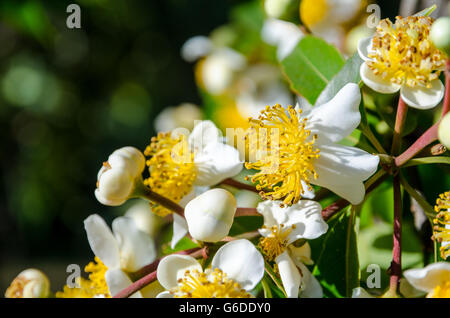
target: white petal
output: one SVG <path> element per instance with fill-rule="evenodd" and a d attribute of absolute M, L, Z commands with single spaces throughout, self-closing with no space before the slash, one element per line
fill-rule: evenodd
<path fill-rule="evenodd" d="M 95 255 L 110 269 L 117 268 L 120 266 L 120 256 L 119 247 L 117 242 L 113 234 L 103 219 L 98 214 L 93 214 L 84 220 L 84 224 L 90 246 Z"/>
<path fill-rule="evenodd" d="M 132 284 L 132 282 L 128 276 L 121 269 L 117 268 L 113 269 L 108 269 L 105 274 L 105 279 L 109 289 L 111 296 L 115 296 L 119 292 Z M 142 298 L 141 292 L 137 291 L 137 292 L 130 296 L 130 298 Z"/>
<path fill-rule="evenodd" d="M 145 158 L 141 151 L 134 147 L 128 146 L 116 150 L 108 157 L 108 162 L 113 169 L 118 168 L 123 168 L 127 170 L 130 175 L 135 176 L 139 174 L 144 170 L 145 166 Z"/>
<path fill-rule="evenodd" d="M 350 83 L 344 86 L 330 101 L 322 105 L 314 107 L 308 116 L 309 118 L 306 128 L 311 130 L 311 134 L 317 134 L 319 141 L 323 141 L 323 139 L 333 142 L 337 142 L 348 136 L 359 125 L 361 118 L 359 110 L 359 106 L 361 99 L 361 94 L 358 84 Z"/>
<path fill-rule="evenodd" d="M 300 40 L 304 35 L 298 26 L 292 23 L 281 20 L 275 19 L 267 19 L 264 23 L 261 33 L 262 40 L 267 43 L 278 47 L 277 52 L 277 56 L 278 60 L 282 60 L 290 54 Z"/>
<path fill-rule="evenodd" d="M 285 251 L 277 257 L 275 261 L 276 261 L 281 279 L 288 298 L 297 298 L 298 296 L 301 279 L 300 273 L 290 257 L 287 251 Z"/>
<path fill-rule="evenodd" d="M 228 277 L 239 283 L 241 287 L 248 291 L 253 289 L 257 285 L 264 275 L 264 259 L 260 253 L 250 241 L 244 239 L 240 239 L 225 244 L 217 251 L 212 261 L 212 268 L 218 268 L 227 274 Z"/>
<path fill-rule="evenodd" d="M 375 75 L 372 70 L 368 66 L 366 62 L 361 64 L 360 73 L 361 78 L 366 85 L 375 91 L 380 93 L 387 94 L 391 94 L 395 93 L 399 90 L 401 86 L 384 79 L 379 76 Z"/>
<path fill-rule="evenodd" d="M 196 124 L 188 138 L 189 145 L 196 151 L 200 151 L 209 144 L 213 143 L 217 143 L 221 141 L 221 133 L 219 129 L 215 125 L 212 121 L 208 120 L 203 120 L 205 121 L 200 121 Z"/>
<path fill-rule="evenodd" d="M 310 190 L 308 188 L 307 183 L 302 180 L 301 179 L 301 183 L 304 190 L 304 193 L 301 194 L 301 197 L 307 199 L 314 199 L 315 195 L 315 193 L 314 189 Z"/>
<path fill-rule="evenodd" d="M 156 259 L 156 251 L 153 239 L 146 233 L 139 230 L 132 218 L 126 217 L 118 217 L 113 221 L 112 226 L 113 231 L 118 243 L 119 243 L 121 268 L 128 272 L 134 272 L 151 263 Z"/>
<path fill-rule="evenodd" d="M 178 279 L 182 278 L 187 270 L 197 270 L 202 273 L 202 268 L 198 261 L 194 258 L 190 256 L 186 255 L 181 255 L 173 254 L 167 256 L 162 259 L 158 266 L 157 271 L 157 278 L 161 285 L 168 290 L 177 286 L 178 284 Z"/>
<path fill-rule="evenodd" d="M 123 204 L 129 197 L 133 188 L 134 184 L 134 178 L 130 175 L 126 169 L 122 168 L 113 168 L 115 169 L 110 169 L 103 172 L 98 180 L 98 186 L 96 190 L 95 189 L 95 194 L 100 203 L 114 206 Z"/>
<path fill-rule="evenodd" d="M 364 38 L 359 40 L 358 45 L 358 51 L 359 55 L 364 61 L 368 61 L 372 60 L 372 59 L 368 57 L 369 53 L 373 52 L 372 45 L 372 37 L 367 37 L 369 38 Z"/>
<path fill-rule="evenodd" d="M 351 298 L 375 298 L 375 297 L 369 294 L 365 289 L 361 287 L 357 287 L 352 290 L 352 294 Z"/>
<path fill-rule="evenodd" d="M 300 262 L 301 263 L 296 263 L 297 267 L 300 269 L 302 276 L 302 287 L 300 295 L 301 298 L 321 298 L 323 297 L 323 293 L 322 288 L 319 282 L 318 281 L 304 264 Z"/>
<path fill-rule="evenodd" d="M 170 292 L 166 291 L 160 293 L 155 297 L 158 298 L 174 298 L 174 297 Z"/>
<path fill-rule="evenodd" d="M 235 148 L 226 144 L 218 143 L 213 143 L 207 145 L 202 151 L 197 153 L 194 157 L 194 162 L 197 169 L 197 177 L 194 185 L 205 186 L 210 186 L 215 185 L 228 178 L 238 175 L 244 166 L 240 158 L 239 151 Z"/>
<path fill-rule="evenodd" d="M 212 50 L 213 46 L 212 42 L 208 37 L 204 36 L 194 36 L 186 41 L 183 45 L 181 49 L 181 55 L 184 60 L 188 62 L 193 62 L 201 57 L 206 55 Z"/>
<path fill-rule="evenodd" d="M 174 249 L 176 245 L 188 232 L 188 227 L 187 223 L 185 219 L 179 215 L 175 213 L 173 213 L 173 234 L 171 242 L 171 248 Z"/>
<path fill-rule="evenodd" d="M 310 239 L 314 239 L 327 232 L 328 226 L 326 222 L 324 222 L 321 213 L 322 209 L 321 205 L 317 202 L 309 200 L 301 200 L 297 203 L 290 206 L 280 207 L 281 201 L 274 201 L 266 200 L 266 201 L 259 203 L 257 209 L 259 213 L 263 214 L 264 218 L 264 225 L 269 229 L 274 225 L 279 226 L 283 224 L 285 229 L 291 228 L 294 224 L 295 227 L 288 236 L 289 239 L 288 244 L 289 244 L 300 238 Z"/>
<path fill-rule="evenodd" d="M 438 79 L 431 81 L 432 88 L 423 87 L 423 86 L 410 87 L 403 85 L 400 92 L 402 97 L 406 104 L 414 108 L 421 109 L 429 109 L 434 107 L 438 105 L 443 98 L 445 89 L 443 83 Z"/>
<path fill-rule="evenodd" d="M 289 252 L 293 260 L 309 265 L 311 265 L 315 262 L 311 259 L 311 248 L 308 242 L 306 242 L 306 243 L 299 247 L 295 247 L 293 244 L 289 245 Z"/>
<path fill-rule="evenodd" d="M 450 263 L 446 262 L 439 262 L 428 265 L 424 268 L 418 269 L 409 269 L 404 272 L 404 276 L 408 281 L 411 285 L 417 289 L 422 290 L 427 292 L 431 292 L 436 286 L 441 285 L 446 282 L 450 280 Z"/>
<path fill-rule="evenodd" d="M 315 160 L 314 165 L 315 169 L 318 174 L 318 179 L 311 179 L 311 183 L 325 187 L 339 195 L 353 204 L 358 204 L 363 200 L 365 192 L 363 181 L 376 172 L 379 161 L 379 157 L 368 153 L 358 148 L 339 145 L 337 144 L 324 144 L 319 145 L 320 153 L 320 157 Z"/>

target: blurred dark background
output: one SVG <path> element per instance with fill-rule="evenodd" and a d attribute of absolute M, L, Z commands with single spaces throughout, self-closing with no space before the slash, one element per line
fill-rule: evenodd
<path fill-rule="evenodd" d="M 245 1 L 219 0 L 165 0 L 155 1 L 95 0 L 73 1 L 29 1 L 1 0 L 0 5 L 0 156 L 1 172 L 0 195 L 0 289 L 1 295 L 12 280 L 21 270 L 30 267 L 39 267 L 51 278 L 53 291 L 63 287 L 66 264 L 77 263 L 84 266 L 92 256 L 83 228 L 83 219 L 90 214 L 99 213 L 109 222 L 125 208 L 103 207 L 94 197 L 96 177 L 101 164 L 113 150 L 126 145 L 144 149 L 154 132 L 152 125 L 154 117 L 164 107 L 185 102 L 200 103 L 193 76 L 192 65 L 180 59 L 180 49 L 185 40 L 195 35 L 208 35 L 212 29 L 227 22 L 230 8 Z M 81 6 L 81 29 L 68 29 L 66 8 L 72 2 Z"/>
<path fill-rule="evenodd" d="M 228 22 L 233 7 L 251 1 L 225 0 L 161 0 L 143 1 L 109 0 L 48 1 L 26 0 L 0 0 L 0 7 L 0 177 L 0 291 L 1 297 L 13 278 L 24 268 L 36 267 L 44 271 L 50 278 L 53 291 L 60 290 L 65 282 L 67 264 L 75 263 L 83 266 L 93 258 L 84 232 L 83 221 L 89 214 L 98 213 L 110 223 L 115 216 L 122 214 L 129 205 L 118 207 L 106 207 L 97 202 L 94 195 L 97 173 L 102 163 L 114 149 L 129 145 L 144 149 L 154 134 L 153 119 L 165 107 L 187 102 L 202 104 L 194 79 L 193 64 L 183 61 L 180 55 L 180 48 L 185 41 L 194 35 L 207 35 L 215 28 Z M 77 3 L 81 8 L 81 29 L 67 29 L 67 5 Z M 399 12 L 399 1 L 376 1 L 382 7 L 382 17 L 394 18 Z"/>

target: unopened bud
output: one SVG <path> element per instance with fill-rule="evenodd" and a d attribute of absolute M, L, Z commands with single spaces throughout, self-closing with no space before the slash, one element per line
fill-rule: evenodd
<path fill-rule="evenodd" d="M 439 125 L 438 132 L 438 136 L 439 140 L 446 148 L 450 148 L 450 113 L 447 113 L 442 119 Z"/>
<path fill-rule="evenodd" d="M 207 242 L 216 242 L 227 236 L 232 225 L 236 208 L 236 201 L 233 195 L 229 192 L 223 189 L 212 189 L 200 195 L 192 200 L 186 205 L 185 212 L 186 219 L 191 236 L 197 240 Z"/>
<path fill-rule="evenodd" d="M 46 275 L 40 271 L 36 269 L 26 269 L 19 274 L 12 282 L 8 288 L 5 293 L 5 298 L 48 298 L 50 293 L 50 284 L 48 279 Z"/>
<path fill-rule="evenodd" d="M 441 17 L 434 22 L 431 28 L 430 35 L 431 40 L 438 49 L 442 51 L 448 55 L 450 55 L 450 17 Z"/>

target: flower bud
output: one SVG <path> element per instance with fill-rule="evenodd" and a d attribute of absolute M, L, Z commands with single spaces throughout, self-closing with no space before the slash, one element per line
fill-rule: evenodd
<path fill-rule="evenodd" d="M 141 175 L 145 167 L 145 159 L 142 153 L 137 149 L 133 147 L 124 147 L 115 151 L 109 156 L 108 161 L 104 163 L 98 174 L 97 188 L 95 191 L 95 195 L 99 202 L 106 205 L 115 206 L 123 204 L 132 195 L 136 185 L 141 180 Z"/>
<path fill-rule="evenodd" d="M 13 280 L 11 284 L 8 288 L 5 293 L 5 298 L 48 298 L 50 293 L 50 284 L 48 279 L 46 275 L 40 271 L 36 269 L 31 268 L 23 271 Z"/>
<path fill-rule="evenodd" d="M 223 189 L 212 189 L 200 195 L 189 202 L 186 206 L 185 211 L 185 215 L 189 230 L 192 237 L 200 241 L 209 242 L 216 242 L 227 236 L 233 222 L 235 211 L 236 213 L 236 201 L 233 195 L 229 192 Z"/>
<path fill-rule="evenodd" d="M 438 49 L 442 51 L 448 55 L 450 55 L 450 17 L 441 17 L 434 22 L 431 28 L 430 35 L 431 40 Z"/>
<path fill-rule="evenodd" d="M 449 149 L 450 149 L 450 113 L 447 113 L 442 119 L 439 125 L 438 132 L 438 137 L 440 141 L 443 145 Z"/>

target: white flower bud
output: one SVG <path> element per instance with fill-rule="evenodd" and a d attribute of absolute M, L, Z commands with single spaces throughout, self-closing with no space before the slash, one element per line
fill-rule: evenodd
<path fill-rule="evenodd" d="M 133 147 L 124 147 L 115 151 L 109 156 L 108 161 L 104 163 L 98 174 L 97 188 L 95 191 L 95 195 L 99 202 L 106 205 L 115 206 L 123 204 L 132 194 L 137 182 L 141 180 L 141 175 L 145 167 L 145 157 L 139 150 Z"/>
<path fill-rule="evenodd" d="M 442 119 L 439 125 L 438 132 L 438 137 L 440 142 L 446 147 L 450 149 L 450 113 L 447 113 Z"/>
<path fill-rule="evenodd" d="M 23 271 L 13 280 L 11 284 L 8 288 L 5 293 L 5 298 L 48 298 L 50 293 L 50 284 L 48 279 L 46 275 L 40 271 L 36 269 L 31 268 Z"/>
<path fill-rule="evenodd" d="M 189 230 L 192 237 L 200 241 L 209 242 L 216 242 L 227 236 L 232 225 L 236 208 L 236 201 L 233 195 L 229 192 L 223 189 L 212 189 L 200 195 L 189 202 L 186 206 L 185 211 L 185 215 Z"/>
<path fill-rule="evenodd" d="M 448 55 L 450 55 L 450 17 L 441 17 L 434 22 L 431 28 L 430 37 L 435 46 L 439 49 L 444 52 Z"/>
<path fill-rule="evenodd" d="M 286 13 L 287 9 L 291 3 L 291 0 L 265 0 L 264 3 L 264 9 L 267 15 L 268 16 L 274 18 L 279 18 L 284 14 Z"/>

